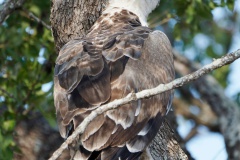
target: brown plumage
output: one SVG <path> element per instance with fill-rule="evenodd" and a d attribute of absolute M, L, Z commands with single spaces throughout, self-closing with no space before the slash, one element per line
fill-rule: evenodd
<path fill-rule="evenodd" d="M 152 88 L 162 83 L 167 83 L 173 80 L 174 76 L 173 61 L 171 46 L 167 37 L 161 31 L 153 31 L 146 27 L 142 26 L 137 16 L 128 10 L 122 10 L 116 9 L 116 12 L 103 14 L 98 20 L 85 37 L 73 40 L 69 42 L 62 48 L 56 61 L 54 84 L 54 97 L 58 123 L 60 132 L 62 137 L 67 138 L 82 121 L 86 117 L 96 108 L 101 105 L 126 96 L 130 93 Z M 117 109 L 109 111 L 95 118 L 88 126 L 83 134 L 70 149 L 75 159 L 90 159 L 113 160 L 121 158 L 121 160 L 128 159 L 137 159 L 146 148 L 156 134 L 161 124 L 162 117 L 166 114 L 171 104 L 173 94 L 172 90 L 153 97 L 140 100 L 121 106 Z M 77 153 L 73 150 L 77 148 Z"/>

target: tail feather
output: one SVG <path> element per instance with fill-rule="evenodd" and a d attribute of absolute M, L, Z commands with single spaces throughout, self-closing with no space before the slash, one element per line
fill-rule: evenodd
<path fill-rule="evenodd" d="M 101 153 L 101 157 L 98 158 L 101 158 L 96 160 L 139 160 L 137 159 L 141 156 L 142 152 L 131 153 L 127 148 L 126 146 L 122 147 L 117 147 L 104 149 Z"/>

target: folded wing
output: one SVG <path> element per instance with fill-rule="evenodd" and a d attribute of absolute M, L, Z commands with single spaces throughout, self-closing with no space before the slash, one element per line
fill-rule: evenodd
<path fill-rule="evenodd" d="M 154 87 L 161 83 L 165 83 L 169 82 L 174 78 L 173 61 L 170 44 L 166 36 L 162 33 L 151 32 L 151 30 L 145 27 L 136 27 L 128 31 L 125 30 L 117 34 L 107 35 L 110 37 L 101 44 L 100 44 L 92 38 L 85 38 L 73 40 L 68 43 L 62 48 L 56 61 L 54 83 L 54 97 L 58 123 L 61 135 L 65 138 L 88 116 L 90 112 L 102 104 L 124 97 L 131 92 L 135 92 Z M 106 160 L 118 157 L 133 159 L 139 156 L 156 134 L 159 128 L 162 117 L 166 112 L 167 107 L 171 102 L 170 98 L 173 92 L 169 91 L 153 98 L 141 100 L 124 105 L 115 110 L 109 111 L 95 118 L 88 126 L 80 139 L 81 145 L 78 152 L 74 156 L 84 159 L 88 159 L 98 158 Z"/>

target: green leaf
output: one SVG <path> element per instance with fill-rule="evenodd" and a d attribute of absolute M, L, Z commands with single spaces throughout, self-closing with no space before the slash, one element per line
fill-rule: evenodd
<path fill-rule="evenodd" d="M 16 122 L 15 120 L 6 120 L 8 121 L 4 121 L 3 124 L 3 129 L 5 129 L 7 131 L 12 131 L 15 126 Z"/>

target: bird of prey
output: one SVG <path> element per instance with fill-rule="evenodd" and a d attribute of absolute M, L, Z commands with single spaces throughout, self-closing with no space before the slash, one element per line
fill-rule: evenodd
<path fill-rule="evenodd" d="M 170 42 L 165 34 L 159 31 L 153 31 L 147 27 L 147 17 L 158 4 L 160 0 L 109 0 L 109 4 L 92 27 L 86 36 L 79 38 L 70 41 L 62 47 L 56 60 L 54 79 L 54 100 L 59 130 L 62 137 L 67 138 L 84 119 L 99 106 L 124 97 L 130 93 L 152 88 L 160 84 L 171 82 L 174 78 L 173 56 Z M 156 135 L 160 127 L 162 119 L 168 111 L 171 105 L 173 95 L 173 91 L 168 91 L 159 95 L 149 98 L 139 100 L 123 105 L 116 109 L 108 111 L 96 117 L 87 127 L 83 134 L 74 142 L 70 148 L 71 154 L 73 159 L 86 160 L 113 160 L 138 159 Z"/>

